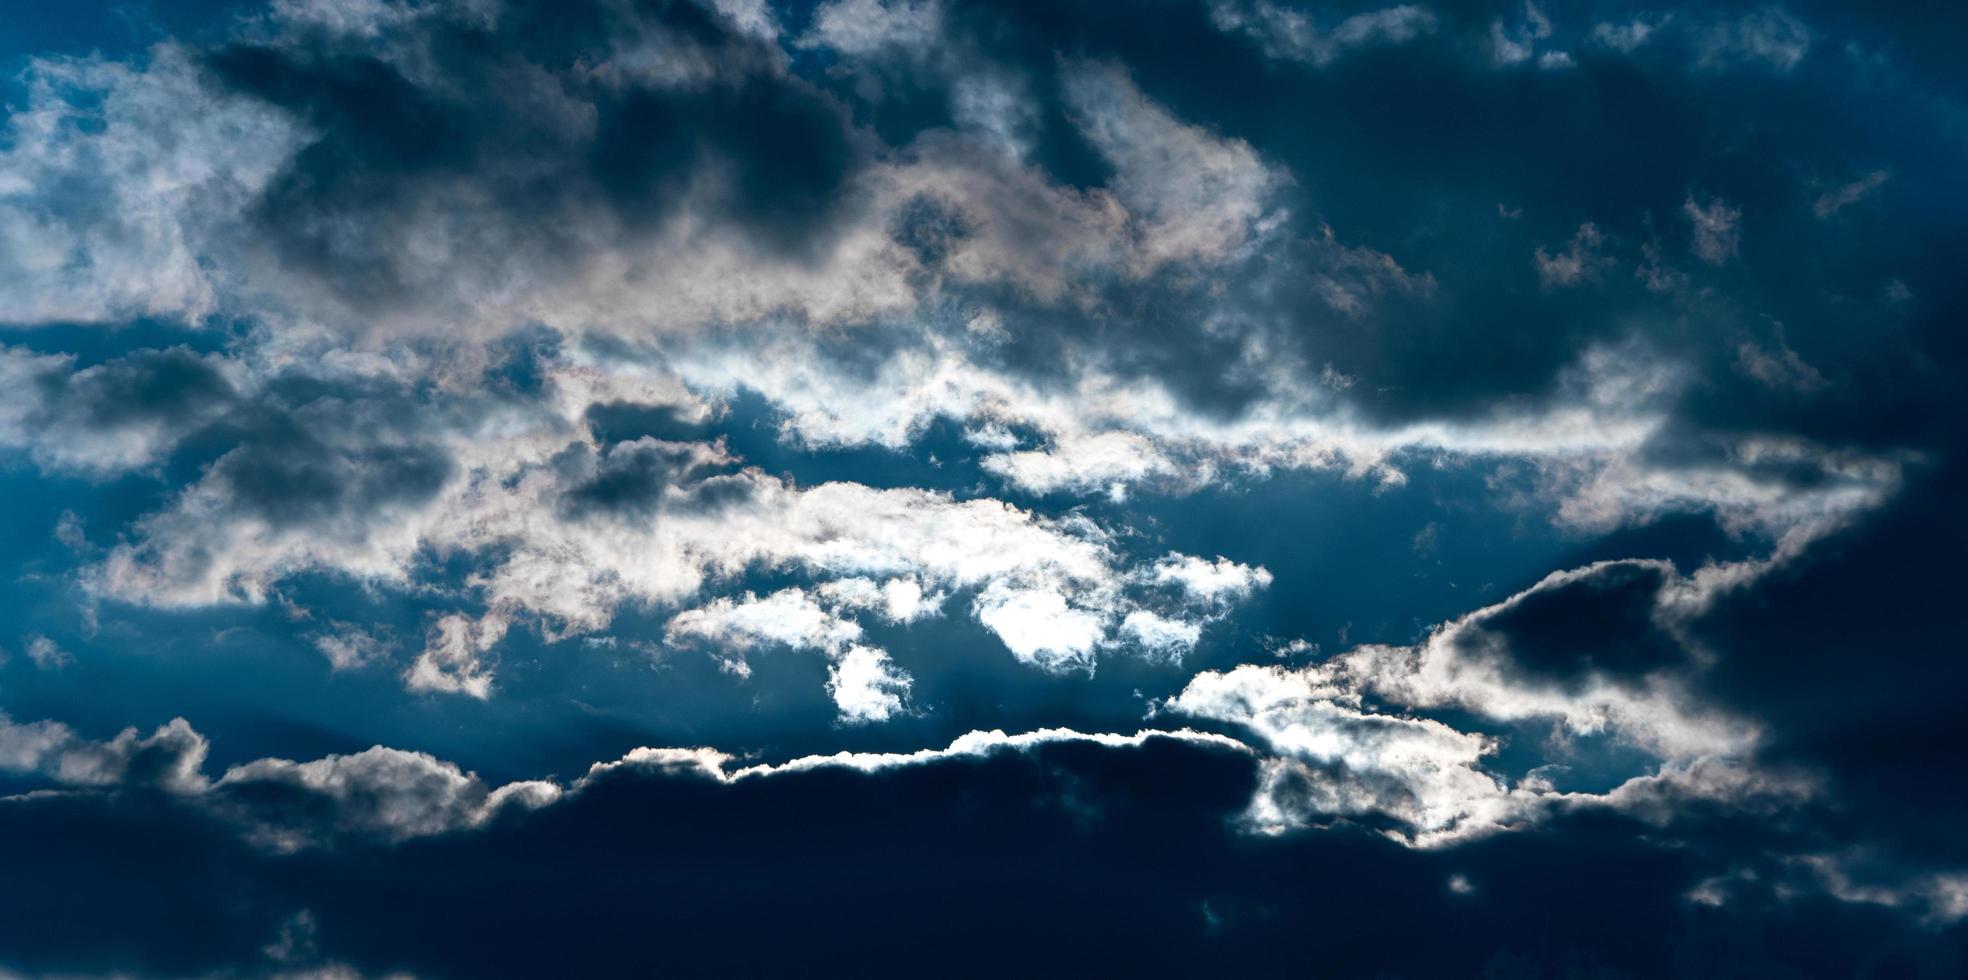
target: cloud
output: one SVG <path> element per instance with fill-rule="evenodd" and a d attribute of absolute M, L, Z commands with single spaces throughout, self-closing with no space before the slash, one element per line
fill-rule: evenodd
<path fill-rule="evenodd" d="M 704 606 L 680 612 L 665 625 L 665 640 L 671 644 L 698 643 L 709 645 L 725 668 L 746 677 L 745 653 L 763 643 L 821 652 L 829 660 L 827 688 L 843 721 L 853 723 L 884 721 L 902 711 L 913 679 L 893 664 L 885 651 L 860 643 L 862 627 L 826 608 L 815 597 L 840 604 L 837 608 L 886 608 L 892 621 L 905 622 L 916 614 L 921 590 L 906 579 L 891 579 L 887 590 L 877 589 L 870 580 L 860 578 L 827 582 L 812 594 L 795 586 L 760 598 L 748 592 L 738 599 L 721 597 Z"/>
<path fill-rule="evenodd" d="M 848 648 L 828 669 L 827 689 L 836 702 L 842 720 L 852 722 L 877 722 L 887 720 L 903 710 L 913 679 L 893 665 L 885 652 L 876 648 L 858 645 Z"/>
<path fill-rule="evenodd" d="M 1834 188 L 1818 197 L 1812 207 L 1813 215 L 1821 220 L 1828 219 L 1846 207 L 1857 203 L 1885 183 L 1890 175 L 1886 170 L 1875 170 L 1857 179 Z"/>
<path fill-rule="evenodd" d="M 382 661 L 390 655 L 396 644 L 390 639 L 365 630 L 351 623 L 333 623 L 334 631 L 320 634 L 313 638 L 314 647 L 327 658 L 333 671 L 355 670 Z"/>
<path fill-rule="evenodd" d="M 1605 238 L 1595 225 L 1589 222 L 1581 225 L 1564 251 L 1555 254 L 1549 253 L 1541 246 L 1534 252 L 1534 264 L 1537 270 L 1541 286 L 1546 289 L 1566 288 L 1599 278 L 1602 270 L 1615 264 L 1615 260 L 1599 251 Z"/>
<path fill-rule="evenodd" d="M 1642 14 L 1625 23 L 1601 22 L 1594 25 L 1591 32 L 1592 40 L 1625 54 L 1630 54 L 1649 43 L 1660 30 L 1673 22 L 1675 16 L 1670 13 Z"/>
<path fill-rule="evenodd" d="M 253 196 L 263 190 L 302 137 L 298 126 L 250 100 L 211 91 L 204 83 L 192 54 L 168 42 L 150 50 L 145 64 L 126 65 L 93 58 L 31 60 L 26 74 L 27 104 L 8 116 L 5 149 L 0 151 L 0 273 L 0 320 L 16 324 L 55 321 L 103 322 L 147 315 L 199 319 L 217 310 L 222 286 L 204 263 L 207 238 L 238 222 Z"/>
<path fill-rule="evenodd" d="M 73 664 L 75 659 L 73 654 L 61 648 L 55 641 L 44 635 L 35 634 L 27 637 L 23 640 L 24 651 L 37 670 L 46 671 L 57 671 Z"/>
<path fill-rule="evenodd" d="M 1681 208 L 1693 227 L 1692 252 L 1703 261 L 1714 266 L 1721 266 L 1737 256 L 1740 238 L 1741 210 L 1718 199 L 1712 199 L 1706 204 L 1699 204 L 1691 194 L 1684 202 Z"/>
<path fill-rule="evenodd" d="M 216 806 L 246 824 L 249 838 L 259 845 L 285 851 L 323 843 L 341 834 L 359 833 L 396 841 L 480 826 L 506 807 L 533 808 L 550 804 L 561 796 L 561 788 L 549 782 L 527 781 L 489 788 L 475 776 L 428 755 L 377 746 L 352 755 L 337 755 L 302 763 L 279 759 L 262 759 L 229 768 L 212 786 Z"/>
<path fill-rule="evenodd" d="M 430 628 L 424 648 L 403 675 L 406 688 L 411 691 L 461 694 L 481 700 L 489 699 L 494 675 L 483 658 L 504 636 L 508 628 L 507 618 L 493 613 L 476 621 L 459 614 L 441 616 Z"/>
<path fill-rule="evenodd" d="M 1217 29 L 1227 32 L 1241 32 L 1257 40 L 1267 57 L 1307 62 L 1322 67 L 1344 55 L 1350 49 L 1378 44 L 1399 45 L 1434 31 L 1438 23 L 1434 13 L 1421 6 L 1406 4 L 1365 11 L 1345 17 L 1327 29 L 1322 29 L 1305 12 L 1265 0 L 1250 2 L 1220 0 L 1210 5 L 1210 16 Z"/>
<path fill-rule="evenodd" d="M 1238 725 L 1271 751 L 1245 819 L 1259 832 L 1281 833 L 1339 818 L 1357 821 L 1413 846 L 1439 847 L 1487 834 L 1537 825 L 1565 813 L 1607 808 L 1663 826 L 1709 802 L 1744 811 L 1779 809 L 1818 797 L 1823 783 L 1805 772 L 1753 762 L 1764 737 L 1760 725 L 1699 693 L 1712 654 L 1690 630 L 1692 620 L 1769 568 L 1706 569 L 1685 577 L 1665 561 L 1608 561 L 1548 576 L 1524 592 L 1439 626 L 1415 647 L 1364 646 L 1299 669 L 1260 664 L 1199 673 L 1155 710 Z M 1609 737 L 1646 753 L 1652 764 L 1627 774 L 1603 793 L 1561 790 L 1536 766 L 1513 782 L 1494 770 L 1502 740 L 1468 725 L 1509 725 L 1520 752 L 1534 751 L 1561 770 L 1576 737 Z M 1462 728 L 1405 711 L 1462 711 Z M 1550 734 L 1537 738 L 1535 724 L 1556 722 Z"/>
<path fill-rule="evenodd" d="M 135 728 L 126 728 L 109 742 L 84 739 L 66 725 L 52 721 L 17 723 L 0 711 L 0 772 L 42 774 L 64 786 L 91 787 L 128 784 L 184 794 L 203 792 L 208 782 L 200 772 L 209 744 L 181 718 L 174 719 L 146 737 L 139 737 Z"/>
<path fill-rule="evenodd" d="M 1131 263 L 1137 272 L 1147 272 L 1169 262 L 1223 259 L 1244 244 L 1256 228 L 1270 220 L 1267 199 L 1280 180 L 1245 142 L 1215 136 L 1202 128 L 1181 121 L 1147 98 L 1118 66 L 1085 64 L 1072 67 L 1064 78 L 1066 99 L 1087 139 L 1115 166 L 1112 190 L 1134 219 L 1135 254 Z"/>
<path fill-rule="evenodd" d="M 204 428 L 221 423 L 238 407 L 233 377 L 240 373 L 223 358 L 198 354 L 183 348 L 143 351 L 80 368 L 72 355 L 39 354 L 19 347 L 0 346 L 0 382 L 13 394 L 0 409 L 0 447 L 22 450 L 43 469 L 104 479 L 123 472 L 158 465 L 179 442 Z"/>
<path fill-rule="evenodd" d="M 1757 64 L 1779 72 L 1789 72 L 1802 61 L 1810 49 L 1814 35 L 1808 26 L 1780 6 L 1766 4 L 1735 19 L 1718 19 L 1700 31 L 1697 42 L 1698 62 L 1702 67 L 1717 68 L 1742 63 Z"/>
<path fill-rule="evenodd" d="M 1772 388 L 1807 393 L 1824 387 L 1827 383 L 1822 373 L 1802 359 L 1797 352 L 1784 343 L 1779 332 L 1773 350 L 1750 339 L 1738 344 L 1736 363 L 1738 369 L 1760 383 Z"/>
<path fill-rule="evenodd" d="M 1094 652 L 1106 635 L 1107 619 L 1102 610 L 1073 606 L 1058 588 L 1045 585 L 1015 586 L 995 581 L 977 596 L 973 609 L 978 620 L 997 634 L 1016 658 L 1051 671 L 1094 670 Z"/>

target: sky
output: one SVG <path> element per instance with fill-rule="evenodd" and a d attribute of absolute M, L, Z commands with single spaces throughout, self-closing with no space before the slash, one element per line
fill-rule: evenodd
<path fill-rule="evenodd" d="M 1961 629 L 1968 233 L 1968 13 L 1923 4 L 1287 3 L 1280 0 L 322 0 L 37 4 L 14 0 L 0 24 L 0 977 L 415 977 L 824 974 L 1420 977 L 1957 977 L 1968 973 L 1968 719 Z"/>

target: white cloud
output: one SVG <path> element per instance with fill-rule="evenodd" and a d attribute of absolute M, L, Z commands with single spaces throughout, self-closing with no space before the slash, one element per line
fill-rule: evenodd
<path fill-rule="evenodd" d="M 1323 67 L 1353 48 L 1377 44 L 1402 44 L 1434 31 L 1437 22 L 1434 14 L 1422 6 L 1406 4 L 1365 11 L 1344 18 L 1328 30 L 1320 28 L 1305 12 L 1265 0 L 1218 0 L 1209 8 L 1216 28 L 1226 32 L 1242 32 L 1257 40 L 1268 57 L 1306 62 Z"/>
<path fill-rule="evenodd" d="M 1538 42 L 1553 35 L 1553 24 L 1536 4 L 1526 0 L 1521 19 L 1508 24 L 1500 19 L 1492 22 L 1490 30 L 1490 44 L 1492 60 L 1499 66 L 1515 65 L 1530 60 L 1536 52 Z"/>
<path fill-rule="evenodd" d="M 1315 673 L 1245 665 L 1226 673 L 1199 673 L 1163 710 L 1246 726 L 1279 756 L 1265 763 L 1261 785 L 1247 818 L 1257 830 L 1275 833 L 1303 825 L 1313 815 L 1395 818 L 1404 825 L 1394 836 L 1417 843 L 1436 843 L 1468 833 L 1494 829 L 1512 819 L 1514 805 L 1502 780 L 1481 770 L 1479 761 L 1496 750 L 1491 739 L 1457 731 L 1437 721 L 1371 713 L 1345 702 L 1346 693 L 1321 682 Z"/>
<path fill-rule="evenodd" d="M 1600 251 L 1605 238 L 1592 222 L 1581 224 L 1564 251 L 1553 254 L 1541 246 L 1534 251 L 1534 264 L 1537 269 L 1541 286 L 1547 290 L 1574 286 L 1598 278 L 1602 270 L 1615 264 L 1612 258 Z"/>
<path fill-rule="evenodd" d="M 395 646 L 391 640 L 347 623 L 334 623 L 334 631 L 316 635 L 313 639 L 314 647 L 327 658 L 333 671 L 340 671 L 358 669 L 386 659 Z"/>
<path fill-rule="evenodd" d="M 130 783 L 185 794 L 202 792 L 207 784 L 200 771 L 209 744 L 181 718 L 175 718 L 146 737 L 139 737 L 136 728 L 126 728 L 108 742 L 82 738 L 66 725 L 51 720 L 19 724 L 0 711 L 0 771 L 42 774 L 65 786 L 100 787 Z"/>
<path fill-rule="evenodd" d="M 801 44 L 827 46 L 845 55 L 870 55 L 890 48 L 917 49 L 927 47 L 940 37 L 941 5 L 933 0 L 833 0 L 815 8 L 811 29 Z"/>
<path fill-rule="evenodd" d="M 1778 72 L 1788 72 L 1804 59 L 1813 42 L 1813 32 L 1801 21 L 1779 5 L 1765 5 L 1734 19 L 1718 19 L 1701 30 L 1697 37 L 1698 65 L 1708 68 L 1719 68 L 1742 64 L 1757 64 Z"/>
<path fill-rule="evenodd" d="M 913 680 L 895 666 L 883 650 L 856 644 L 848 649 L 828 668 L 827 689 L 836 702 L 842 720 L 850 722 L 881 722 L 902 711 Z"/>
<path fill-rule="evenodd" d="M 1718 199 L 1712 199 L 1705 205 L 1697 202 L 1691 194 L 1684 202 L 1682 210 L 1691 223 L 1693 232 L 1692 251 L 1709 265 L 1722 266 L 1739 253 L 1741 210 Z"/>
<path fill-rule="evenodd" d="M 1064 490 L 1081 491 L 1139 483 L 1156 476 L 1172 476 L 1181 471 L 1150 440 L 1130 431 L 1092 434 L 1066 436 L 1050 448 L 994 453 L 982 459 L 982 468 L 1022 488 L 1042 494 Z"/>
<path fill-rule="evenodd" d="M 823 602 L 842 609 L 876 611 L 889 623 L 904 624 L 940 614 L 942 604 L 947 596 L 942 593 L 926 593 L 918 581 L 908 577 L 895 577 L 879 583 L 867 577 L 854 576 L 823 582 L 813 590 Z"/>
<path fill-rule="evenodd" d="M 37 669 L 43 671 L 57 671 L 74 664 L 74 655 L 62 648 L 52 639 L 44 635 L 35 634 L 24 638 L 23 645 L 27 656 Z"/>
<path fill-rule="evenodd" d="M 147 65 L 133 66 L 92 58 L 32 60 L 26 74 L 27 106 L 9 115 L 0 161 L 0 321 L 30 324 L 51 321 L 99 322 L 138 316 L 201 318 L 217 309 L 220 286 L 202 261 L 211 238 L 233 223 L 300 141 L 296 127 L 271 110 L 246 99 L 215 94 L 204 85 L 192 56 L 169 44 L 150 50 Z"/>
<path fill-rule="evenodd" d="M 487 787 L 476 775 L 426 754 L 376 746 L 364 751 L 299 763 L 282 759 L 263 759 L 232 767 L 212 787 L 227 798 L 220 806 L 232 810 L 249 828 L 249 837 L 259 844 L 283 851 L 320 843 L 327 834 L 355 832 L 397 841 L 481 825 L 508 805 L 535 808 L 556 801 L 563 791 L 554 783 L 534 781 L 512 783 L 496 788 Z M 317 797 L 327 804 L 328 826 L 318 825 L 305 816 L 296 819 L 277 805 L 261 807 L 250 801 L 263 798 L 266 788 L 285 785 Z"/>
<path fill-rule="evenodd" d="M 1065 92 L 1081 130 L 1116 170 L 1112 190 L 1132 215 L 1136 249 L 1132 265 L 1141 274 L 1170 262 L 1223 259 L 1249 241 L 1254 231 L 1272 220 L 1268 198 L 1282 180 L 1241 140 L 1223 138 L 1181 121 L 1147 98 L 1121 68 L 1105 65 L 1073 65 L 1065 76 Z"/>
<path fill-rule="evenodd" d="M 425 647 L 404 674 L 405 687 L 411 691 L 461 694 L 481 700 L 489 699 L 494 675 L 482 657 L 505 636 L 509 623 L 504 616 L 494 614 L 475 620 L 461 614 L 449 614 L 439 618 L 430 629 Z"/>
<path fill-rule="evenodd" d="M 1043 584 L 1027 586 L 998 581 L 990 584 L 977 597 L 973 606 L 978 620 L 993 631 L 1018 660 L 1052 671 L 1093 670 L 1095 649 L 1106 637 L 1108 616 L 1101 610 L 1072 606 L 1058 588 Z"/>
<path fill-rule="evenodd" d="M 665 628 L 666 639 L 672 643 L 694 639 L 746 650 L 762 643 L 774 643 L 797 649 L 814 649 L 837 654 L 859 640 L 863 631 L 858 624 L 832 615 L 801 588 L 787 588 L 761 599 L 748 592 L 738 599 L 721 597 L 704 606 L 682 612 L 671 618 Z"/>
<path fill-rule="evenodd" d="M 1813 214 L 1820 220 L 1828 219 L 1843 209 L 1858 202 L 1885 183 L 1890 176 L 1887 170 L 1876 170 L 1857 179 L 1836 187 L 1817 198 L 1813 205 Z"/>
<path fill-rule="evenodd" d="M 1592 39 L 1597 42 L 1620 52 L 1629 54 L 1649 43 L 1660 30 L 1673 22 L 1673 13 L 1643 13 L 1624 23 L 1602 22 L 1594 25 L 1591 32 Z"/>
<path fill-rule="evenodd" d="M 1120 630 L 1123 635 L 1130 638 L 1152 656 L 1177 663 L 1199 643 L 1202 627 L 1201 623 L 1168 618 L 1149 610 L 1139 609 L 1129 612 L 1123 619 Z"/>
<path fill-rule="evenodd" d="M 1270 572 L 1262 567 L 1239 563 L 1220 556 L 1213 561 L 1172 552 L 1155 562 L 1150 574 L 1156 583 L 1178 587 L 1193 600 L 1209 605 L 1223 605 L 1247 599 L 1257 589 L 1268 587 L 1272 580 Z"/>

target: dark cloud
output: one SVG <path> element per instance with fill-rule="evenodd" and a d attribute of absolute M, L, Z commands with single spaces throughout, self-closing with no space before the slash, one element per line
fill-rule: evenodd
<path fill-rule="evenodd" d="M 1268 840 L 1240 836 L 1228 821 L 1253 784 L 1247 760 L 1215 750 L 1155 740 L 1136 750 L 1073 745 L 867 773 L 827 769 L 719 784 L 697 775 L 630 769 L 596 779 L 578 798 L 531 813 L 511 813 L 479 831 L 382 846 L 351 841 L 336 849 L 282 855 L 241 845 L 227 825 L 157 795 L 60 796 L 0 803 L 8 867 L 36 870 L 37 889 L 8 889 L 0 933 L 13 968 L 134 968 L 153 973 L 269 971 L 281 932 L 304 911 L 312 942 L 301 954 L 374 973 L 401 969 L 432 977 L 659 971 L 687 975 L 776 972 L 828 961 L 880 976 L 940 970 L 1053 974 L 1117 968 L 1134 973 L 1369 976 L 1952 975 L 1965 955 L 1959 935 L 1921 932 L 1886 910 L 1779 895 L 1752 882 L 1715 907 L 1685 895 L 1718 869 L 1709 847 L 1671 849 L 1647 842 L 1621 821 L 1581 820 L 1549 833 L 1501 838 L 1445 852 L 1416 852 L 1348 830 Z M 133 868 L 173 883 L 171 897 L 117 886 Z"/>
<path fill-rule="evenodd" d="M 1768 582 L 1726 602 L 1698 626 L 1700 636 L 1722 649 L 1711 678 L 1719 695 L 1754 711 L 1771 725 L 1771 755 L 1823 769 L 1835 780 L 1833 796 L 1851 824 L 1841 831 L 1855 840 L 1870 841 L 1911 866 L 1959 863 L 1968 857 L 1952 827 L 1968 801 L 1960 782 L 1945 776 L 1968 733 L 1957 699 L 1968 682 L 1955 655 L 1962 645 L 1955 603 L 1968 539 L 1956 493 L 1964 476 L 1958 454 L 1945 463 L 1919 471 L 1894 506 L 1825 543 L 1823 558 L 1774 573 Z"/>
<path fill-rule="evenodd" d="M 76 661 L 58 673 L 0 656 L 3 706 L 98 723 L 217 706 L 240 761 L 299 746 L 352 754 L 207 779 L 189 726 L 87 744 L 62 728 L 1 729 L 0 968 L 34 974 L 253 975 L 334 965 L 435 977 L 809 972 L 1397 976 L 1962 976 L 1968 967 L 1960 606 L 1966 319 L 1960 15 L 1800 1 L 1733 9 L 1447 1 L 1407 10 L 1216 0 L 779 4 L 670 0 L 323 5 L 292 3 L 177 38 L 144 64 L 48 62 L 0 150 L 0 274 L 0 318 L 159 316 L 124 332 L 8 328 L 0 355 L 0 444 L 29 464 L 6 469 L 0 643 L 55 643 Z M 1137 725 L 1207 669 L 1224 709 L 1192 720 L 1262 742 L 1278 759 L 1163 738 L 1132 749 L 1073 743 L 860 772 L 835 765 L 736 780 L 624 765 L 551 806 L 507 805 L 468 770 L 560 779 L 638 743 L 709 744 L 764 762 L 847 749 L 911 751 L 974 731 Z M 831 639 L 743 659 L 660 640 L 680 610 L 798 588 L 756 633 Z M 1113 636 L 1128 621 L 1189 652 L 1155 661 L 1089 638 L 1085 678 L 1003 657 L 1001 637 Z M 1266 577 L 1261 595 L 1183 604 L 1152 563 L 1174 550 Z M 309 640 L 345 630 L 429 644 L 325 665 Z M 906 705 L 880 724 L 843 725 L 837 695 L 907 689 Z M 1265 836 L 1247 811 L 1258 787 L 1315 826 Z M 1487 824 L 1470 813 L 1548 778 L 1566 792 Z M 1411 848 L 1424 827 L 1397 812 L 1508 830 Z M 1021 484 L 1000 464 L 1015 455 L 1082 474 Z M 1333 688 L 1344 654 L 1383 673 L 1366 691 Z M 1220 448 L 1274 422 L 1315 438 Z M 369 744 L 443 747 L 466 768 Z M 991 589 L 1008 631 L 974 623 Z"/>
<path fill-rule="evenodd" d="M 785 69 L 783 55 L 696 0 L 624 4 L 585 1 L 571 6 L 505 5 L 488 21 L 438 3 L 386 34 L 387 61 L 370 45 L 331 33 L 285 33 L 272 43 L 227 45 L 204 53 L 203 64 L 222 88 L 266 101 L 305 125 L 311 137 L 253 205 L 255 224 L 286 270 L 304 273 L 354 310 L 371 313 L 471 301 L 471 294 L 447 295 L 456 276 L 489 286 L 518 275 L 543 283 L 577 271 L 582 255 L 624 235 L 630 242 L 661 233 L 684 205 L 768 253 L 800 258 L 829 238 L 843 186 L 865 155 L 845 111 L 835 100 Z M 404 248 L 405 237 L 446 238 L 439 252 Z"/>
<path fill-rule="evenodd" d="M 733 472 L 736 461 L 701 443 L 669 443 L 646 437 L 618 443 L 599 453 L 584 446 L 570 447 L 554 461 L 568 485 L 559 498 L 562 512 L 577 518 L 592 514 L 628 519 L 648 519 L 665 507 L 692 510 L 711 508 L 748 498 L 753 488 L 749 480 Z"/>
<path fill-rule="evenodd" d="M 1465 654 L 1496 657 L 1530 677 L 1572 685 L 1589 678 L 1610 678 L 1634 682 L 1654 672 L 1683 665 L 1687 655 L 1675 638 L 1656 621 L 1657 597 L 1673 572 L 1661 562 L 1630 561 L 1603 563 L 1555 581 L 1548 580 L 1489 611 L 1470 617 L 1455 631 L 1452 642 Z"/>

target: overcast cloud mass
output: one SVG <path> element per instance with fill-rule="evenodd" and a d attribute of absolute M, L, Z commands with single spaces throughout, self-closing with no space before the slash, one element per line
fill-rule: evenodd
<path fill-rule="evenodd" d="M 14 0 L 0 30 L 0 844 L 0 977 L 415 977 L 823 974 L 1433 977 L 1956 977 L 1968 975 L 1968 665 L 1960 610 L 1968 551 L 1968 277 L 1968 14 L 1927 4 L 1303 3 L 1280 0 L 304 0 L 43 4 Z"/>

